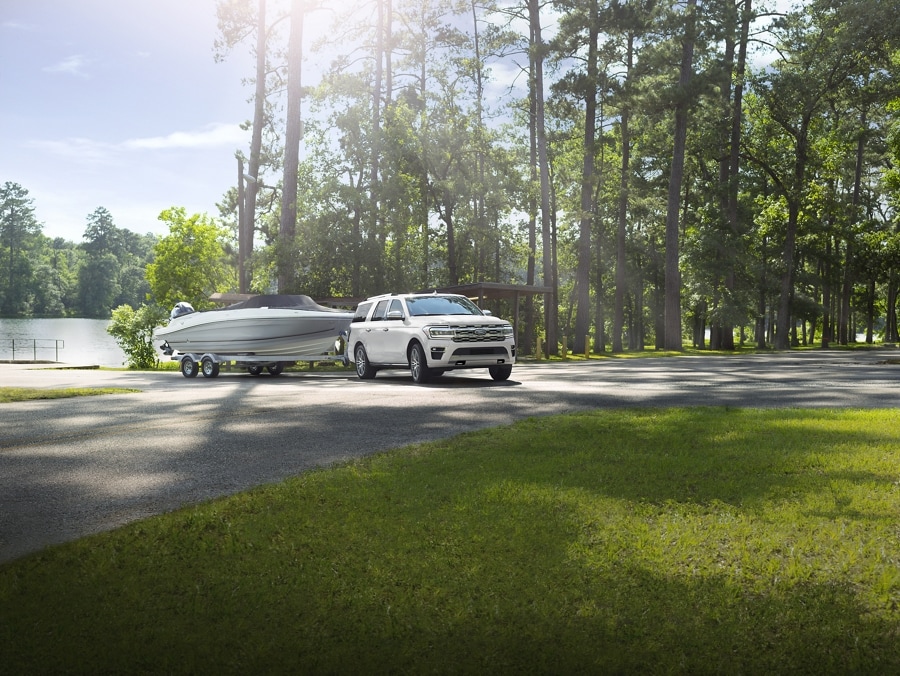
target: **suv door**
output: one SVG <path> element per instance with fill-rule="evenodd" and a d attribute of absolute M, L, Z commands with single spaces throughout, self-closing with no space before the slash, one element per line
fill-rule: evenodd
<path fill-rule="evenodd" d="M 407 364 L 406 348 L 409 330 L 405 321 L 407 315 L 401 300 L 396 298 L 391 300 L 384 318 L 384 328 L 380 337 L 383 342 L 383 353 L 385 363 L 400 364 Z"/>
<path fill-rule="evenodd" d="M 379 300 L 369 321 L 364 327 L 361 335 L 370 363 L 388 363 L 385 357 L 385 352 L 387 348 L 387 326 L 385 320 L 389 303 L 388 299 Z"/>

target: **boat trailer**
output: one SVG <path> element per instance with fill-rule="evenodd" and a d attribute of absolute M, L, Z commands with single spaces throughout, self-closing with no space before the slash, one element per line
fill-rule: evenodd
<path fill-rule="evenodd" d="M 180 371 L 185 378 L 194 378 L 201 372 L 205 378 L 214 378 L 218 376 L 222 365 L 234 363 L 237 368 L 246 368 L 250 375 L 259 376 L 264 370 L 274 377 L 281 374 L 285 367 L 300 361 L 336 361 L 346 365 L 350 362 L 345 354 L 305 355 L 262 355 L 240 354 L 196 353 L 181 353 L 171 356 L 172 361 L 180 361 Z"/>

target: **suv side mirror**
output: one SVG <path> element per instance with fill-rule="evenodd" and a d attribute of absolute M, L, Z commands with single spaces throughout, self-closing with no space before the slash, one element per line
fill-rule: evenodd
<path fill-rule="evenodd" d="M 488 316 L 492 316 L 492 312 L 489 310 L 482 310 L 483 315 Z"/>
<path fill-rule="evenodd" d="M 398 310 L 393 310 L 388 313 L 386 319 L 388 320 L 392 320 L 396 321 L 404 319 L 403 313 Z"/>

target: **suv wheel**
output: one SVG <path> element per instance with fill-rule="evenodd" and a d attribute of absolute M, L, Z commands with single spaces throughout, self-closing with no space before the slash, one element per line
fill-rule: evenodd
<path fill-rule="evenodd" d="M 489 371 L 491 378 L 495 381 L 505 381 L 510 377 L 512 370 L 512 365 L 499 365 L 489 367 Z"/>
<path fill-rule="evenodd" d="M 376 371 L 368 360 L 366 350 L 362 344 L 357 344 L 354 354 L 355 354 L 355 359 L 356 373 L 360 379 L 371 379 L 375 377 Z"/>
<path fill-rule="evenodd" d="M 420 384 L 426 383 L 430 378 L 430 373 L 422 346 L 418 343 L 414 343 L 410 349 L 409 362 L 410 372 L 415 383 Z"/>

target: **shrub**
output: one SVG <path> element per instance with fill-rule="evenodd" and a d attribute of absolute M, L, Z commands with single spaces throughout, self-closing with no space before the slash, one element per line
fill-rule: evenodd
<path fill-rule="evenodd" d="M 166 310 L 155 304 L 148 305 L 142 304 L 136 311 L 129 305 L 125 304 L 113 309 L 111 323 L 107 329 L 108 333 L 113 336 L 126 355 L 129 368 L 142 369 L 154 369 L 159 367 L 159 361 L 158 356 L 153 344 L 153 330 L 164 323 L 167 317 Z"/>

